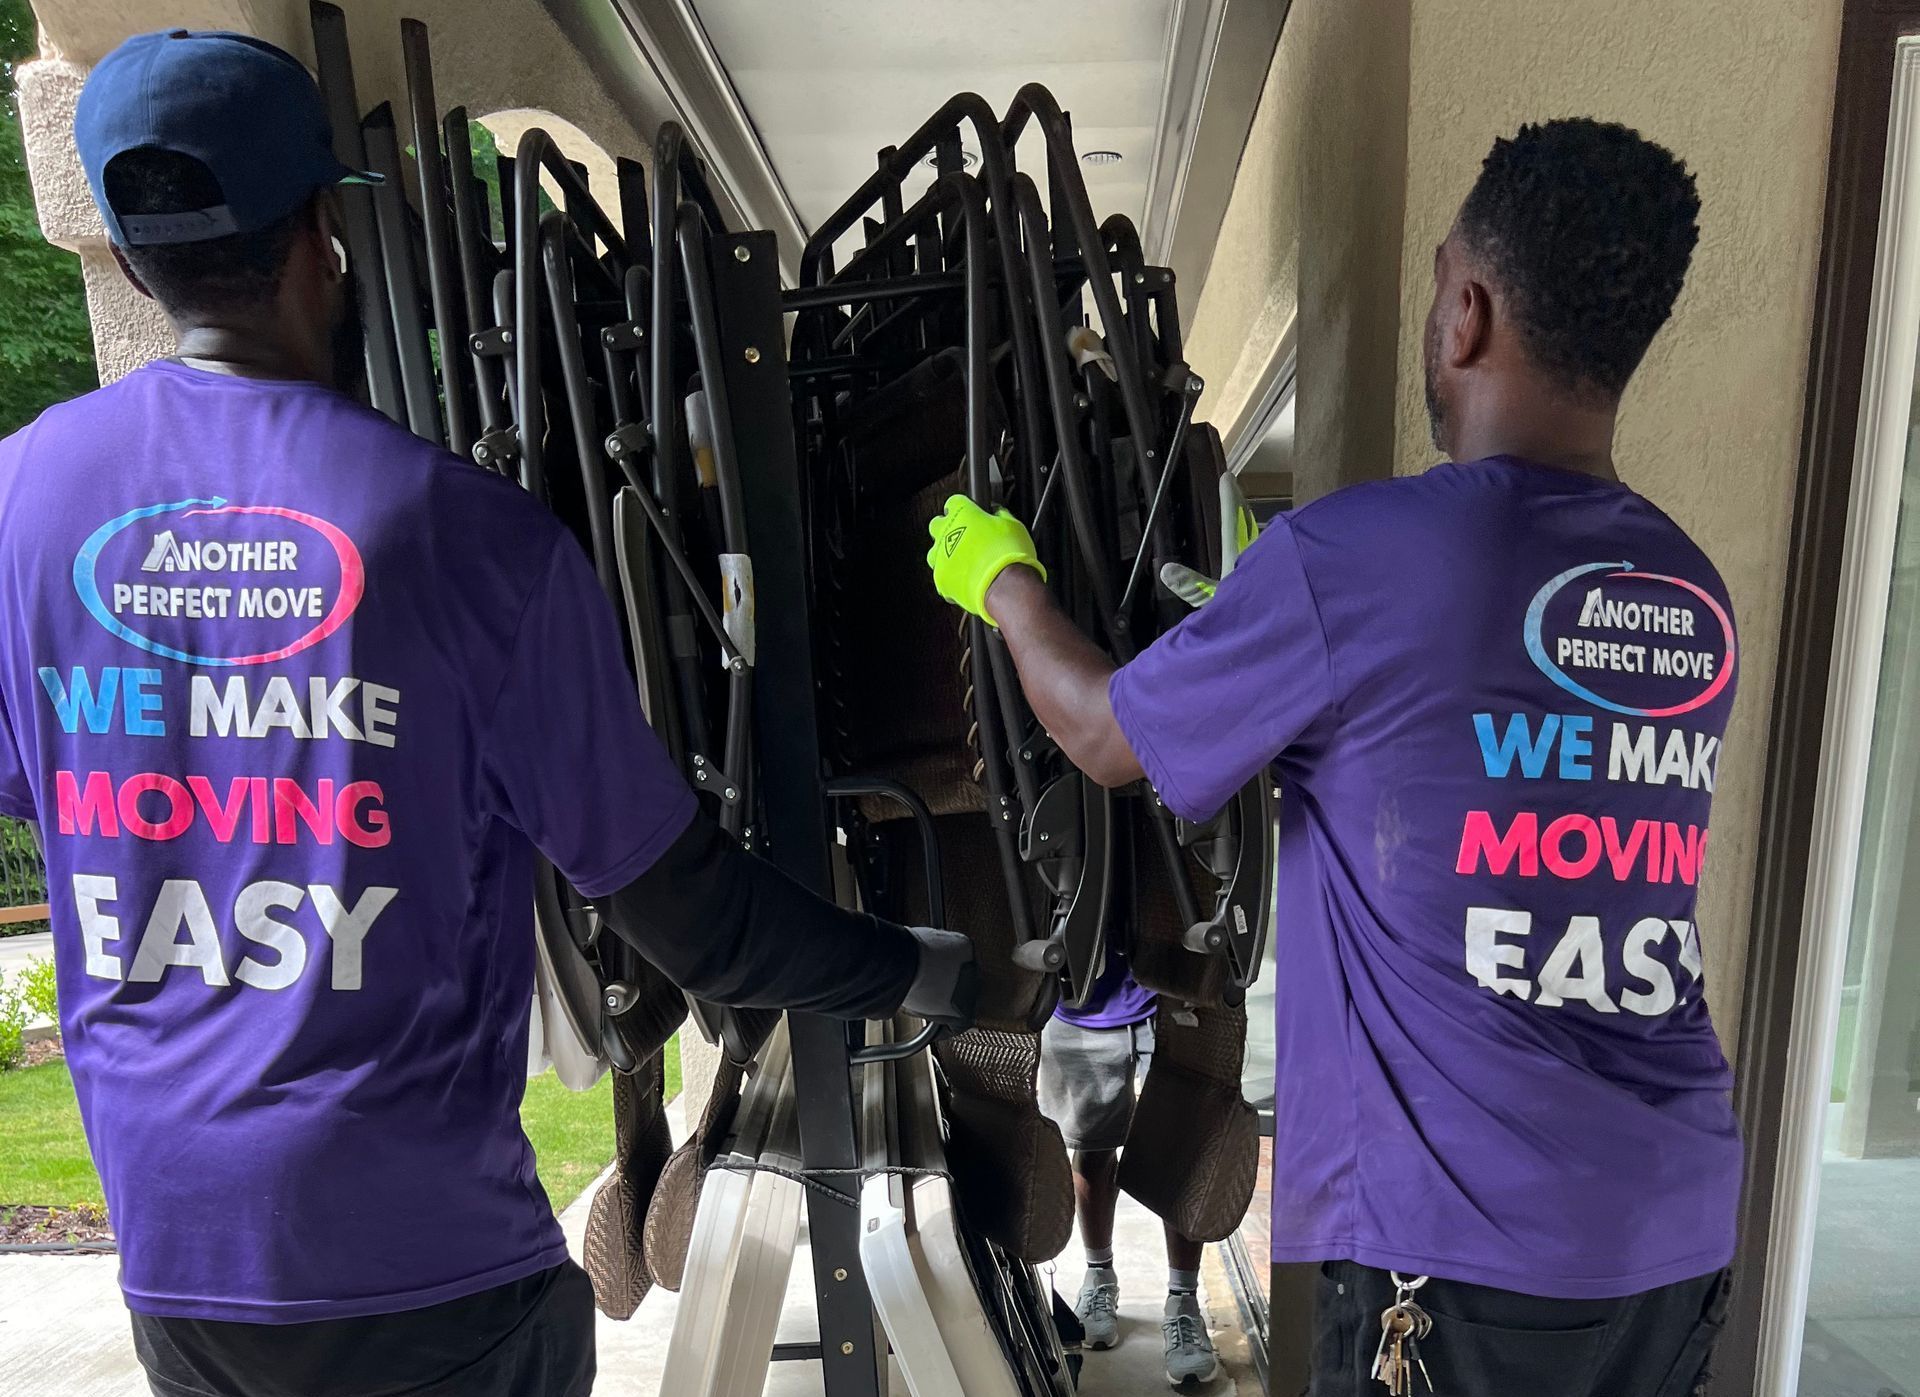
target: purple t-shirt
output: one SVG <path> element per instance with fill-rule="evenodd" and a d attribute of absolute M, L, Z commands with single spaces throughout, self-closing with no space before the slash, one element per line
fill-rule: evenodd
<path fill-rule="evenodd" d="M 1122 953 L 1109 945 L 1103 969 L 1091 988 L 1086 1003 L 1075 1009 L 1061 1004 L 1055 1011 L 1055 1018 L 1082 1028 L 1107 1029 L 1126 1027 L 1141 1023 L 1153 1016 L 1157 1005 L 1156 994 L 1138 985 L 1131 974 L 1130 966 Z"/>
<path fill-rule="evenodd" d="M 39 822 L 44 835 L 63 1031 L 83 1118 L 119 1240 L 126 1302 L 145 1314 L 288 1323 L 424 1307 L 558 1265 L 567 1253 L 519 1123 L 534 961 L 531 868 L 536 845 L 587 895 L 615 890 L 646 870 L 689 823 L 695 800 L 643 719 L 610 607 L 575 539 L 528 495 L 321 386 L 231 378 L 161 362 L 50 412 L 0 446 L 0 811 Z"/>
<path fill-rule="evenodd" d="M 1271 761 L 1283 788 L 1279 860 L 1273 1256 L 1282 1262 L 1338 1259 L 1564 1298 L 1622 1296 L 1719 1269 L 1733 1254 L 1742 1147 L 1728 1097 L 1731 1078 L 1705 1003 L 1695 905 L 1720 742 L 1734 694 L 1735 638 L 1726 589 L 1708 559 L 1666 515 L 1624 486 L 1502 458 L 1347 489 L 1272 523 L 1209 604 L 1115 676 L 1110 692 L 1121 726 L 1166 803 L 1187 818 L 1205 817 Z"/>

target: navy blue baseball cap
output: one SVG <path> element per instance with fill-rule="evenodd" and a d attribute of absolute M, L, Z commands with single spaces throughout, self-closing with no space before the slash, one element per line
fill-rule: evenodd
<path fill-rule="evenodd" d="M 111 240 L 122 246 L 188 243 L 259 230 L 294 212 L 320 188 L 347 182 L 379 183 L 380 175 L 348 168 L 335 156 L 324 98 L 310 74 L 294 56 L 258 38 L 234 33 L 175 30 L 132 36 L 107 55 L 91 71 L 76 105 L 75 138 L 81 160 Z M 208 168 L 224 200 L 213 207 L 176 213 L 117 213 L 104 188 L 104 168 L 118 154 L 151 147 L 190 157 Z"/>

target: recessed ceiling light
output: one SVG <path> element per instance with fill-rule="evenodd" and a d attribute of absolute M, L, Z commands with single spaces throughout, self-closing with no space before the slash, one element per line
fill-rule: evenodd
<path fill-rule="evenodd" d="M 1097 166 L 1117 164 L 1124 158 L 1120 152 L 1112 150 L 1094 150 L 1083 153 L 1080 158 L 1083 164 Z"/>
<path fill-rule="evenodd" d="M 963 149 L 961 153 L 962 168 L 970 170 L 977 166 L 979 162 L 979 156 L 971 150 Z M 925 157 L 922 163 L 928 168 L 938 170 L 939 156 L 936 152 Z"/>

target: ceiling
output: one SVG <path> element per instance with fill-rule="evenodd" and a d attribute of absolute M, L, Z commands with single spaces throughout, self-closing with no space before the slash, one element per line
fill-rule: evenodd
<path fill-rule="evenodd" d="M 1142 222 L 1180 0 L 942 0 L 938 5 L 884 0 L 814 0 L 801 4 L 756 0 L 693 0 L 693 9 L 803 227 L 818 227 L 873 170 L 879 149 L 904 138 L 953 93 L 972 89 L 1002 113 L 1018 88 L 1030 80 L 1047 84 L 1073 121 L 1077 151 L 1115 150 L 1122 158 L 1115 164 L 1082 166 L 1097 217 L 1123 212 Z M 1035 135 L 1018 163 L 1038 178 L 1045 168 Z M 908 200 L 933 177 L 930 170 L 907 189 Z"/>
<path fill-rule="evenodd" d="M 792 280 L 806 236 L 870 175 L 879 149 L 905 139 L 949 96 L 971 89 L 1002 113 L 1019 86 L 1034 80 L 1048 86 L 1073 123 L 1077 152 L 1114 151 L 1118 162 L 1080 165 L 1098 219 L 1124 212 L 1139 225 L 1149 262 L 1172 267 L 1189 300 L 1197 299 L 1290 0 L 541 0 L 645 131 L 670 118 L 685 127 L 734 226 L 770 229 L 777 235 L 783 272 Z M 1045 186 L 1038 133 L 1029 127 L 1018 164 Z M 911 200 L 933 176 L 928 170 L 904 191 Z"/>

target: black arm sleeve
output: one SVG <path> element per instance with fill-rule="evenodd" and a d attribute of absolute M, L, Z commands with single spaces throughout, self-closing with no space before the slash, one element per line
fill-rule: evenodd
<path fill-rule="evenodd" d="M 721 1005 L 805 1010 L 850 1019 L 886 1017 L 898 1009 L 918 971 L 920 948 L 908 930 L 863 913 L 846 910 L 811 893 L 765 861 L 744 851 L 708 817 L 700 813 L 650 869 L 621 889 L 592 900 L 609 926 L 684 990 Z"/>

